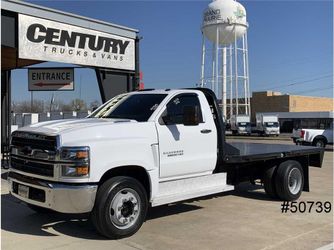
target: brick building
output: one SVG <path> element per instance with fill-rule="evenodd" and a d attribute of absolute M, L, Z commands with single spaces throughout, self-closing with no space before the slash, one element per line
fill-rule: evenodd
<path fill-rule="evenodd" d="M 333 111 L 333 98 L 316 97 L 306 96 L 289 95 L 285 94 L 283 96 L 280 92 L 268 91 L 262 92 L 253 92 L 251 100 L 251 118 L 254 122 L 256 113 L 269 112 L 294 112 L 329 111 Z"/>

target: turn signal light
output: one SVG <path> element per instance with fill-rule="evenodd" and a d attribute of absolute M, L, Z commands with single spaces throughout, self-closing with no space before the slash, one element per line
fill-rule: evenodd
<path fill-rule="evenodd" d="M 78 175 L 88 175 L 89 173 L 89 167 L 87 166 L 84 166 L 80 167 L 76 167 L 77 176 Z"/>
<path fill-rule="evenodd" d="M 89 156 L 88 151 L 79 151 L 77 152 L 76 153 L 76 158 L 81 159 L 90 157 Z"/>

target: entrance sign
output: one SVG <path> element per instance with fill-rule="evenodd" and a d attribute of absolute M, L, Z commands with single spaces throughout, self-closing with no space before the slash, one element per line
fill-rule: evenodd
<path fill-rule="evenodd" d="M 32 59 L 44 61 L 52 61 L 90 66 L 128 70 L 135 70 L 135 41 L 132 39 L 80 27 L 25 15 L 19 13 L 19 58 L 26 59 Z"/>
<path fill-rule="evenodd" d="M 40 68 L 36 69 L 31 67 L 28 71 L 28 81 L 29 91 L 46 91 L 69 90 L 74 90 L 74 72 L 73 68 L 43 68 L 45 69 Z"/>

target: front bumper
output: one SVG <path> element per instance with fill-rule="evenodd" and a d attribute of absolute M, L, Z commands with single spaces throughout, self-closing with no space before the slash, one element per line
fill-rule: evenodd
<path fill-rule="evenodd" d="M 246 135 L 251 134 L 251 132 L 246 130 L 238 130 L 238 134 Z"/>
<path fill-rule="evenodd" d="M 279 131 L 265 131 L 265 134 L 268 135 L 279 135 L 280 134 Z"/>
<path fill-rule="evenodd" d="M 94 205 L 97 188 L 97 184 L 72 184 L 58 183 L 41 180 L 24 176 L 16 173 L 10 172 L 8 177 L 9 189 L 11 194 L 15 197 L 27 203 L 50 209 L 62 213 L 86 213 L 91 211 Z M 29 190 L 24 193 L 18 191 L 20 189 Z"/>

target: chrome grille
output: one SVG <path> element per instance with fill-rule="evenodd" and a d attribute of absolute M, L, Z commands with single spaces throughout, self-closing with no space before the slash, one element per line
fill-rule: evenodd
<path fill-rule="evenodd" d="M 10 164 L 11 168 L 24 172 L 32 174 L 50 177 L 54 177 L 54 171 L 57 149 L 58 144 L 58 140 L 56 136 L 50 136 L 34 133 L 16 131 L 12 134 L 11 143 Z"/>
<path fill-rule="evenodd" d="M 28 146 L 32 148 L 33 149 L 40 149 L 51 150 L 55 151 L 57 148 L 57 137 L 55 136 L 49 136 L 24 132 L 14 132 L 12 135 L 11 144 L 12 146 L 23 147 Z"/>
<path fill-rule="evenodd" d="M 31 160 L 13 157 L 11 157 L 11 168 L 21 171 L 29 173 L 34 174 L 51 177 L 55 176 L 54 175 L 54 165 L 49 163 L 45 163 L 32 161 Z"/>

